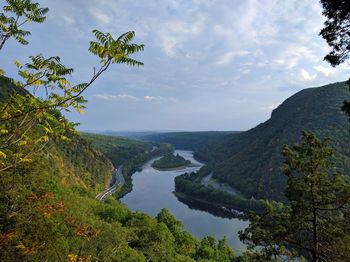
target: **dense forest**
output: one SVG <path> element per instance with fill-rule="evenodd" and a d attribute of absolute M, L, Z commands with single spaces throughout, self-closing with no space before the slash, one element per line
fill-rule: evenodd
<path fill-rule="evenodd" d="M 172 152 L 171 154 L 167 154 L 158 160 L 157 160 L 152 163 L 152 167 L 153 167 L 157 169 L 164 170 L 178 168 L 185 167 L 191 164 L 191 161 L 186 159 L 178 154 L 174 155 Z"/>
<path fill-rule="evenodd" d="M 123 137 L 104 135 L 94 134 L 82 132 L 81 135 L 83 138 L 90 142 L 92 146 L 105 154 L 112 162 L 116 166 L 120 165 L 126 161 L 137 155 L 153 149 L 153 145 L 149 143 L 144 142 L 130 139 Z"/>
<path fill-rule="evenodd" d="M 200 132 L 177 132 L 157 133 L 140 136 L 139 138 L 143 140 L 148 141 L 160 143 L 168 143 L 172 145 L 177 149 L 190 150 L 198 150 L 203 148 L 207 148 L 210 145 L 216 142 L 221 141 L 226 137 L 233 134 L 240 133 L 235 131 L 204 131 Z"/>
<path fill-rule="evenodd" d="M 293 145 L 299 141 L 303 130 L 313 131 L 321 138 L 330 138 L 335 152 L 335 159 L 339 171 L 350 174 L 350 139 L 346 117 L 341 110 L 341 104 L 348 96 L 348 87 L 345 81 L 320 87 L 305 89 L 290 97 L 273 111 L 269 120 L 247 131 L 228 136 L 209 148 L 200 149 L 195 155 L 196 157 L 213 163 L 214 176 L 241 191 L 247 197 L 282 200 L 286 179 L 282 174 L 281 164 L 283 160 L 281 149 L 283 144 Z"/>
<path fill-rule="evenodd" d="M 122 173 L 124 177 L 125 181 L 124 185 L 116 190 L 114 196 L 119 199 L 132 190 L 132 174 L 136 172 L 145 163 L 153 158 L 163 155 L 167 155 L 173 152 L 173 147 L 169 144 L 157 144 L 153 145 L 149 143 L 123 137 L 86 133 L 80 133 L 95 149 L 100 151 L 111 160 L 115 168 L 121 165 L 123 165 Z"/>
<path fill-rule="evenodd" d="M 59 57 L 46 58 L 42 55 L 32 56 L 29 62 L 23 65 L 16 61 L 20 78 L 15 80 L 6 76 L 5 70 L 0 69 L 0 254 L 0 261 L 195 261 L 231 261 L 234 256 L 233 250 L 227 246 L 225 239 L 217 241 L 210 236 L 199 240 L 184 230 L 184 226 L 164 208 L 155 218 L 139 212 L 131 212 L 127 207 L 111 197 L 104 202 L 98 201 L 95 197 L 106 185 L 110 178 L 113 167 L 112 161 L 92 146 L 92 142 L 84 140 L 75 129 L 76 124 L 70 122 L 60 113 L 74 109 L 81 113 L 86 102 L 81 94 L 114 63 L 140 67 L 142 63 L 129 56 L 143 50 L 145 46 L 132 43 L 135 33 L 131 31 L 114 38 L 111 34 L 93 30 L 96 40 L 91 42 L 89 51 L 101 60 L 88 81 L 78 84 L 72 84 L 67 80 L 72 78 L 73 69 L 63 65 Z M 5 2 L 0 17 L 0 52 L 9 39 L 15 40 L 24 45 L 28 44 L 27 37 L 31 33 L 23 28 L 26 22 L 43 23 L 49 10 L 31 1 L 14 0 Z M 130 147 L 118 158 L 112 158 L 115 164 L 130 158 L 129 172 L 148 157 L 145 152 L 129 158 L 127 152 Z M 170 146 L 160 145 L 154 152 L 172 149 Z M 141 143 L 132 145 L 141 150 L 145 145 L 149 151 L 154 149 Z M 115 148 L 116 144 L 111 140 L 112 146 L 105 148 L 110 154 Z M 45 90 L 40 96 L 35 92 L 39 89 Z"/>
<path fill-rule="evenodd" d="M 163 261 L 171 258 L 175 261 L 209 259 L 216 261 L 223 259 L 229 261 L 233 256 L 232 250 L 226 246 L 224 241 L 219 243 L 209 237 L 199 241 L 184 230 L 183 225 L 164 209 L 156 218 L 140 213 L 133 213 L 124 205 L 112 198 L 107 199 L 104 203 L 95 200 L 95 196 L 104 186 L 104 181 L 110 178 L 112 163 L 100 153 L 91 148 L 88 143 L 78 137 L 73 137 L 75 142 L 57 146 L 53 144 L 42 159 L 34 162 L 30 167 L 18 169 L 15 180 L 3 173 L 1 181 L 1 200 L 3 204 L 1 211 L 1 261 L 32 261 L 55 260 L 84 261 L 92 260 L 105 261 Z M 90 163 L 91 167 L 85 164 Z"/>
<path fill-rule="evenodd" d="M 258 213 L 264 212 L 264 201 L 254 199 L 254 197 L 248 199 L 240 194 L 231 194 L 215 188 L 211 186 L 206 186 L 201 183 L 201 181 L 205 176 L 209 175 L 212 171 L 209 167 L 206 166 L 201 168 L 198 172 L 186 173 L 175 178 L 175 194 L 178 196 L 191 199 L 192 198 L 196 200 L 205 202 L 209 205 L 215 206 L 218 208 L 226 207 L 230 209 L 233 209 L 247 212 L 253 210 Z"/>

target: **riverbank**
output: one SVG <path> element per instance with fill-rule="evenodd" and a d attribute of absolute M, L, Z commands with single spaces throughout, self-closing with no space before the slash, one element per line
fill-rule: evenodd
<path fill-rule="evenodd" d="M 150 165 L 154 168 L 161 171 L 172 170 L 177 170 L 182 168 L 182 169 L 192 164 L 190 160 L 187 160 L 183 157 L 178 154 L 175 155 L 172 153 L 170 154 L 165 155 L 158 160 L 155 161 Z"/>
<path fill-rule="evenodd" d="M 177 171 L 182 170 L 189 167 L 197 167 L 197 166 L 191 163 L 191 164 L 179 166 L 180 167 L 166 168 L 159 168 L 152 166 L 155 170 L 162 171 Z"/>
<path fill-rule="evenodd" d="M 210 174 L 202 178 L 201 182 L 200 183 L 205 186 L 210 186 L 218 190 L 226 192 L 233 195 L 238 195 L 243 196 L 240 191 L 239 191 L 236 189 L 231 187 L 229 184 L 221 182 L 214 178 L 213 177 L 213 172 L 210 173 Z"/>
<path fill-rule="evenodd" d="M 154 169 L 151 165 L 151 161 L 142 166 L 142 171 L 133 174 L 133 190 L 119 200 L 134 211 L 138 211 L 147 213 L 155 217 L 162 208 L 166 208 L 174 215 L 183 222 L 185 228 L 199 239 L 212 234 L 217 239 L 221 239 L 226 235 L 228 243 L 234 247 L 235 251 L 238 255 L 245 250 L 245 245 L 239 240 L 238 231 L 244 230 L 248 225 L 248 221 L 231 216 L 233 215 L 228 216 L 222 213 L 215 212 L 214 208 L 211 210 L 206 210 L 193 205 L 189 205 L 178 199 L 173 193 L 175 189 L 174 184 L 174 178 L 186 172 L 194 172 L 199 170 L 202 164 L 194 159 L 192 151 L 179 150 L 175 150 L 175 154 L 178 153 L 190 161 L 197 166 L 186 167 L 184 170 L 161 171 Z"/>
<path fill-rule="evenodd" d="M 176 192 L 174 191 L 173 193 L 179 201 L 187 205 L 189 208 L 208 212 L 216 216 L 218 216 L 224 218 L 236 218 L 246 220 L 248 219 L 247 212 L 247 210 L 240 210 L 232 206 L 226 205 L 221 204 L 223 203 L 212 201 L 208 201 L 198 198 L 190 196 L 180 192 Z"/>
<path fill-rule="evenodd" d="M 211 167 L 205 166 L 199 170 L 195 172 L 187 173 L 180 175 L 175 178 L 175 190 L 177 193 L 181 193 L 193 198 L 199 199 L 207 202 L 208 203 L 214 203 L 214 205 L 218 205 L 232 209 L 243 211 L 254 211 L 258 213 L 263 212 L 265 208 L 264 201 L 255 199 L 253 197 L 249 199 L 244 196 L 231 188 L 224 187 L 227 190 L 219 190 L 223 187 L 217 184 L 217 188 L 210 185 L 204 185 L 209 183 L 209 181 L 203 184 L 203 178 L 207 177 L 211 178 L 210 174 L 212 173 Z"/>
<path fill-rule="evenodd" d="M 96 196 L 96 199 L 103 201 L 110 195 L 117 191 L 119 187 L 123 187 L 124 183 L 125 185 L 125 180 L 122 173 L 123 171 L 123 165 L 121 165 L 113 171 L 110 187 L 100 193 Z"/>
<path fill-rule="evenodd" d="M 174 150 L 171 145 L 167 144 L 162 144 L 157 147 L 153 147 L 152 151 L 147 151 L 137 155 L 126 161 L 123 165 L 123 170 L 122 174 L 124 178 L 125 182 L 123 186 L 118 189 L 114 194 L 115 198 L 119 199 L 123 197 L 133 190 L 133 186 L 132 175 L 136 172 L 140 170 L 144 164 L 154 159 L 156 159 L 163 155 L 168 154 Z"/>

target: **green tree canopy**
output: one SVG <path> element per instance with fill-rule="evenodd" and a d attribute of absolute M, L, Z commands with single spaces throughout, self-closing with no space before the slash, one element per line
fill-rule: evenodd
<path fill-rule="evenodd" d="M 30 62 L 23 65 L 19 61 L 14 62 L 18 68 L 18 74 L 22 81 L 15 81 L 5 78 L 15 86 L 11 88 L 6 98 L 0 102 L 0 109 L 2 113 L 0 117 L 0 172 L 13 168 L 21 163 L 31 161 L 32 156 L 43 150 L 52 138 L 67 140 L 66 132 L 74 132 L 75 124 L 68 122 L 59 112 L 74 109 L 81 113 L 86 101 L 82 95 L 84 91 L 88 88 L 108 69 L 111 64 L 125 64 L 131 66 L 142 66 L 143 63 L 132 58 L 131 55 L 144 50 L 144 44 L 136 44 L 132 42 L 135 36 L 135 32 L 131 31 L 125 33 L 116 38 L 108 33 L 103 33 L 97 30 L 93 30 L 96 40 L 90 42 L 89 51 L 100 59 L 99 67 L 94 68 L 92 75 L 86 82 L 73 84 L 68 81 L 68 77 L 72 77 L 73 69 L 65 66 L 58 57 L 52 57 L 46 58 L 41 54 L 30 57 Z M 4 13 L 0 15 L 1 48 L 10 37 L 18 38 L 31 33 L 27 31 L 23 31 L 18 28 L 28 21 L 43 22 L 48 9 L 43 8 L 29 0 L 7 0 L 8 5 L 3 7 Z M 7 13 L 13 14 L 15 17 L 6 17 Z M 18 22 L 23 18 L 25 22 Z"/>
<path fill-rule="evenodd" d="M 347 0 L 319 0 L 323 8 L 323 14 L 327 19 L 324 24 L 324 28 L 320 31 L 320 35 L 326 40 L 327 44 L 331 47 L 331 51 L 326 55 L 324 59 L 330 63 L 334 67 L 344 62 L 349 58 L 350 52 L 350 2 Z M 350 101 L 344 101 L 342 109 L 348 116 L 350 121 Z M 350 78 L 349 80 L 349 87 L 350 85 Z"/>
<path fill-rule="evenodd" d="M 7 4 L 2 9 L 4 13 L 0 13 L 0 50 L 2 49 L 6 41 L 13 37 L 16 40 L 21 44 L 25 45 L 29 44 L 25 37 L 30 35 L 30 31 L 23 30 L 22 28 L 26 23 L 31 22 L 41 23 L 45 21 L 49 9 L 40 7 L 39 3 L 34 3 L 30 0 L 6 0 Z"/>
<path fill-rule="evenodd" d="M 328 45 L 332 48 L 330 52 L 325 56 L 325 60 L 329 62 L 332 66 L 336 66 L 342 63 L 349 58 L 350 50 L 350 34 L 349 36 L 350 28 L 350 2 L 346 0 L 320 0 L 323 8 L 323 14 L 327 19 L 324 24 L 326 26 L 320 31 L 320 35 L 327 41 Z"/>
<path fill-rule="evenodd" d="M 332 159 L 333 151 L 329 146 L 329 139 L 319 140 L 314 134 L 304 131 L 301 143 L 289 148 L 286 144 L 283 148 L 283 153 L 286 158 L 284 172 L 287 177 L 287 183 L 285 194 L 288 200 L 288 206 L 276 203 L 267 204 L 265 213 L 261 215 L 250 214 L 251 225 L 240 234 L 241 239 L 248 244 L 251 251 L 260 246 L 253 254 L 257 256 L 278 260 L 282 256 L 294 257 L 296 254 L 303 255 L 311 261 L 346 261 L 350 258 L 344 246 L 349 233 L 346 229 L 346 216 L 350 201 L 350 185 L 343 175 L 336 172 Z"/>

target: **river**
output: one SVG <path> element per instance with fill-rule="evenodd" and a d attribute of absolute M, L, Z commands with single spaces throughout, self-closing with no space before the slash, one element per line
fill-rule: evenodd
<path fill-rule="evenodd" d="M 197 166 L 188 167 L 181 170 L 163 171 L 158 171 L 151 167 L 151 163 L 156 159 L 151 160 L 143 166 L 141 171 L 133 174 L 133 190 L 121 199 L 131 210 L 144 212 L 153 216 L 157 215 L 162 208 L 167 208 L 177 219 L 182 221 L 187 231 L 200 238 L 210 235 L 218 239 L 222 238 L 226 236 L 229 244 L 233 247 L 237 255 L 241 254 L 245 247 L 239 240 L 237 232 L 248 226 L 248 221 L 241 220 L 236 218 L 224 218 L 213 215 L 207 212 L 189 208 L 187 205 L 179 201 L 173 193 L 175 187 L 174 178 L 186 172 L 196 171 L 203 165 L 194 159 L 192 151 L 176 150 L 174 154 L 179 154 Z"/>

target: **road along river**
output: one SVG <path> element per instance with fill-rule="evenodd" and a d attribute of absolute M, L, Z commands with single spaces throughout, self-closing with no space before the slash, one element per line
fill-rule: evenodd
<path fill-rule="evenodd" d="M 123 171 L 123 165 L 121 165 L 113 171 L 112 179 L 114 180 L 114 183 L 108 188 L 102 192 L 97 195 L 96 198 L 97 199 L 101 201 L 104 201 L 107 197 L 108 196 L 114 193 L 117 189 L 117 188 L 122 186 L 125 184 L 125 180 L 122 173 Z"/>
<path fill-rule="evenodd" d="M 188 167 L 181 170 L 159 171 L 151 167 L 151 165 L 155 159 L 148 162 L 143 166 L 141 171 L 133 174 L 133 190 L 120 200 L 124 203 L 131 209 L 135 211 L 141 211 L 154 216 L 158 214 L 162 208 L 167 208 L 179 220 L 183 222 L 187 231 L 200 238 L 209 235 L 213 236 L 219 239 L 226 236 L 229 244 L 234 248 L 236 254 L 240 254 L 246 248 L 239 240 L 237 232 L 248 226 L 248 221 L 241 220 L 236 218 L 224 218 L 213 215 L 207 212 L 189 208 L 187 205 L 179 201 L 173 193 L 175 187 L 174 178 L 186 172 L 192 172 L 198 170 L 203 164 L 193 159 L 193 151 L 176 150 L 174 154 L 179 154 L 192 162 L 195 166 Z"/>

